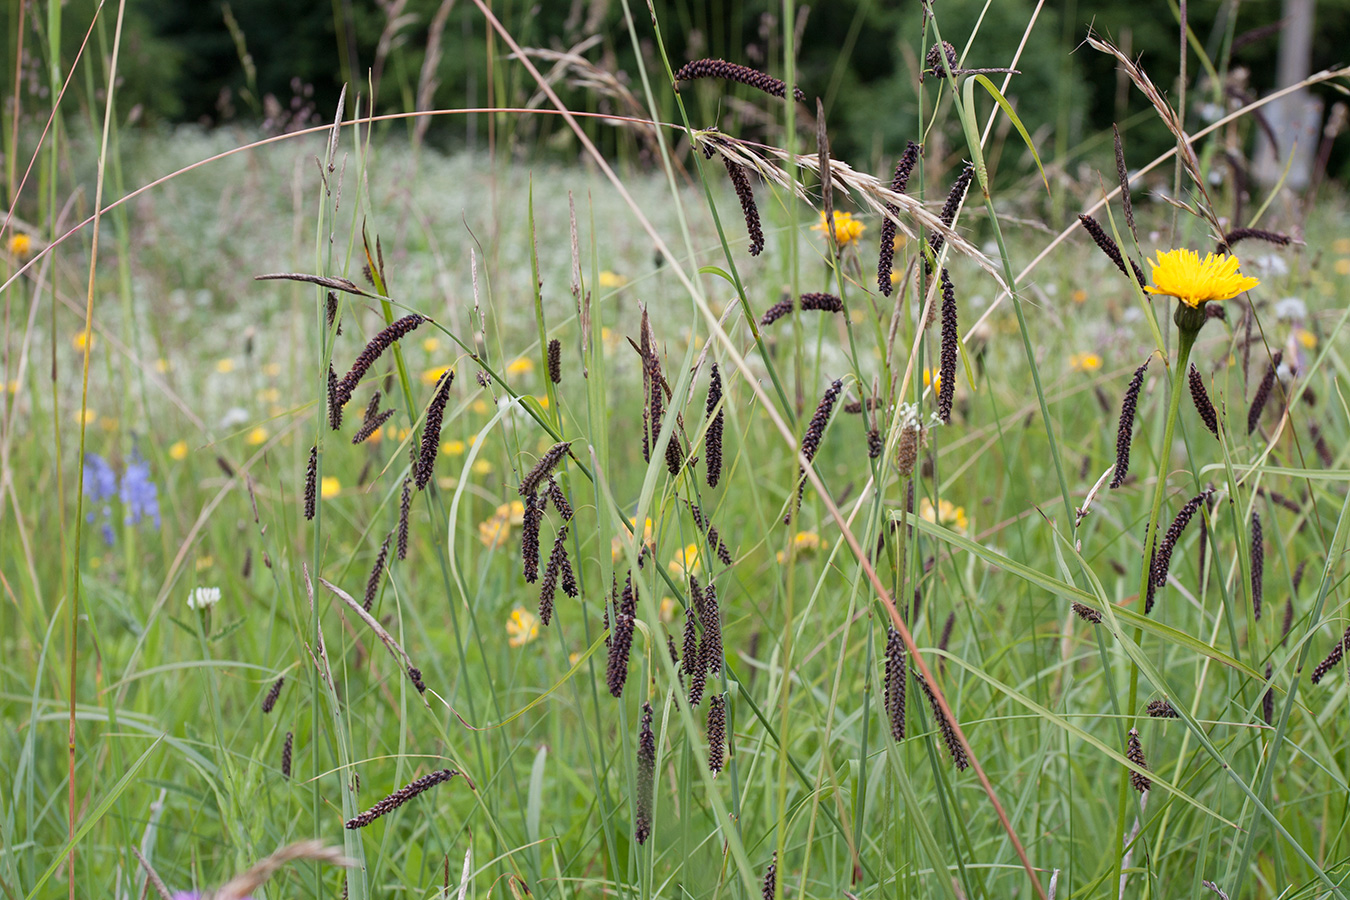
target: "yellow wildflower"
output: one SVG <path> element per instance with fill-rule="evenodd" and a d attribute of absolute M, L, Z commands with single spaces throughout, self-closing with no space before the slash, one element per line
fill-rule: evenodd
<path fill-rule="evenodd" d="M 424 371 L 421 375 L 421 381 L 425 384 L 434 386 L 438 384 L 440 380 L 451 367 L 446 365 L 431 368 Z"/>
<path fill-rule="evenodd" d="M 673 620 L 676 607 L 675 601 L 670 597 L 667 596 L 662 598 L 659 608 L 659 619 L 664 623 L 669 623 Z"/>
<path fill-rule="evenodd" d="M 73 414 L 74 418 L 77 423 L 81 422 L 85 425 L 91 425 L 97 421 L 98 417 L 98 413 L 92 409 L 84 409 L 83 413 L 79 410 L 75 410 Z"/>
<path fill-rule="evenodd" d="M 278 363 L 273 362 L 263 365 L 263 373 L 269 377 L 275 377 L 281 374 L 281 365 Z"/>
<path fill-rule="evenodd" d="M 72 339 L 72 346 L 78 351 L 83 351 L 88 347 L 92 347 L 94 339 L 92 334 L 87 335 L 83 330 L 75 334 Z"/>
<path fill-rule="evenodd" d="M 12 255 L 20 259 L 25 259 L 31 251 L 32 247 L 32 240 L 30 236 L 24 233 L 19 232 L 11 235 L 8 240 L 7 244 L 8 252 Z"/>
<path fill-rule="evenodd" d="M 167 373 L 171 368 L 171 363 L 165 358 L 161 357 L 156 359 L 154 366 L 156 372 L 160 374 Z"/>
<path fill-rule="evenodd" d="M 1070 358 L 1070 367 L 1075 371 L 1083 371 L 1087 372 L 1096 371 L 1100 369 L 1102 365 L 1102 360 L 1100 356 L 1094 353 L 1088 352 L 1074 353 Z"/>
<path fill-rule="evenodd" d="M 523 501 L 517 500 L 498 506 L 492 516 L 480 523 L 478 527 L 480 541 L 490 549 L 496 549 L 504 545 L 510 537 L 512 526 L 523 524 L 524 506 Z"/>
<path fill-rule="evenodd" d="M 919 509 L 920 516 L 927 521 L 945 526 L 957 531 L 966 531 L 969 525 L 967 516 L 963 507 L 956 506 L 946 499 L 940 499 L 936 511 L 927 497 L 921 499 Z"/>
<path fill-rule="evenodd" d="M 1158 251 L 1157 262 L 1150 261 L 1154 286 L 1146 286 L 1145 290 L 1153 294 L 1174 296 L 1189 307 L 1196 308 L 1207 302 L 1228 300 L 1258 285 L 1257 279 L 1242 275 L 1238 272 L 1239 262 L 1235 256 L 1207 254 L 1203 261 L 1194 250 L 1181 249 L 1166 252 Z"/>
<path fill-rule="evenodd" d="M 624 553 L 625 543 L 628 535 L 626 531 L 612 539 L 612 560 L 617 561 Z M 653 537 L 653 523 L 651 518 L 646 518 L 643 533 L 643 542 L 653 553 L 655 549 L 655 543 Z M 636 531 L 636 517 L 629 517 L 629 522 Z"/>
<path fill-rule="evenodd" d="M 494 467 L 492 463 L 486 460 L 479 459 L 474 462 L 472 469 L 472 473 L 479 475 L 486 475 L 494 472 Z"/>
<path fill-rule="evenodd" d="M 435 337 L 427 337 L 422 342 L 422 347 L 425 352 L 429 353 L 433 353 L 439 350 L 441 345 L 440 340 Z"/>
<path fill-rule="evenodd" d="M 1075 289 L 1072 293 L 1071 298 L 1073 303 L 1081 305 L 1087 301 L 1088 295 L 1086 291 L 1082 289 Z"/>
<path fill-rule="evenodd" d="M 259 426 L 252 429 L 248 434 L 246 438 L 246 443 L 251 446 L 257 446 L 262 444 L 268 439 L 269 434 L 266 428 Z"/>
<path fill-rule="evenodd" d="M 822 539 L 816 532 L 797 532 L 793 538 L 793 548 L 797 556 L 800 556 L 828 549 L 829 543 Z M 788 551 L 782 550 L 777 552 L 776 558 L 779 565 L 787 562 L 789 555 Z"/>
<path fill-rule="evenodd" d="M 16 394 L 19 390 L 20 384 L 17 379 L 12 379 L 7 382 L 6 387 L 7 392 L 11 394 Z"/>
<path fill-rule="evenodd" d="M 471 410 L 475 413 L 481 415 L 486 414 L 488 410 L 488 406 L 487 402 L 481 399 L 477 399 L 471 405 Z"/>
<path fill-rule="evenodd" d="M 328 499 L 340 493 L 341 487 L 339 479 L 334 476 L 326 476 L 321 479 L 321 485 L 320 494 L 322 499 Z"/>
<path fill-rule="evenodd" d="M 218 373 L 225 374 L 231 373 L 235 368 L 235 364 L 232 358 L 226 357 L 217 361 L 215 365 L 215 369 Z"/>
<path fill-rule="evenodd" d="M 512 610 L 506 626 L 509 647 L 518 648 L 533 641 L 538 637 L 539 629 L 539 620 L 535 615 L 522 607 L 518 606 Z"/>
<path fill-rule="evenodd" d="M 450 456 L 461 456 L 465 451 L 466 447 L 464 441 L 455 439 L 443 443 L 441 449 L 443 454 Z"/>
<path fill-rule="evenodd" d="M 852 213 L 835 211 L 833 215 L 833 219 L 835 236 L 841 249 L 858 242 L 866 228 L 865 223 L 852 217 Z M 813 225 L 811 229 L 828 236 L 826 215 L 823 211 L 819 214 L 821 220 L 817 225 Z"/>
<path fill-rule="evenodd" d="M 668 565 L 669 570 L 673 576 L 683 578 L 700 573 L 701 569 L 699 546 L 693 542 L 682 549 L 678 550 Z"/>
<path fill-rule="evenodd" d="M 1315 334 L 1305 329 L 1299 329 L 1295 335 L 1298 342 L 1306 349 L 1315 349 L 1318 342 Z"/>
<path fill-rule="evenodd" d="M 170 446 L 168 452 L 171 459 L 177 461 L 182 461 L 187 457 L 189 450 L 187 441 L 179 440 Z"/>
<path fill-rule="evenodd" d="M 281 398 L 280 391 L 274 387 L 270 387 L 260 390 L 257 395 L 257 398 L 260 403 L 269 404 L 275 404 L 279 403 Z"/>
<path fill-rule="evenodd" d="M 1350 238 L 1341 238 L 1333 241 L 1333 250 L 1338 253 L 1350 253 Z"/>
<path fill-rule="evenodd" d="M 926 368 L 923 373 L 923 379 L 925 387 L 932 386 L 935 392 L 940 390 L 941 386 L 941 374 L 939 370 Z"/>
<path fill-rule="evenodd" d="M 622 287 L 627 284 L 628 280 L 625 276 L 608 270 L 604 270 L 599 273 L 599 283 L 600 287 L 608 289 L 614 289 Z"/>
<path fill-rule="evenodd" d="M 510 363 L 506 369 L 506 375 L 513 375 L 526 374 L 533 371 L 534 367 L 533 361 L 527 357 L 520 357 Z"/>

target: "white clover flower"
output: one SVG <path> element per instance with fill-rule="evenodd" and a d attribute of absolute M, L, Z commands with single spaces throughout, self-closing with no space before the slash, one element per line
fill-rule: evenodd
<path fill-rule="evenodd" d="M 217 587 L 196 587 L 190 592 L 187 602 L 189 608 L 195 610 L 205 610 L 217 604 L 221 599 L 221 590 Z"/>

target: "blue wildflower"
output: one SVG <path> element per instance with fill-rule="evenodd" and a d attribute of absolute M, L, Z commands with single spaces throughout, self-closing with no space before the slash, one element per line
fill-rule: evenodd
<path fill-rule="evenodd" d="M 150 477 L 149 465 L 137 450 L 133 450 L 122 478 L 120 495 L 125 508 L 124 523 L 130 525 L 138 524 L 142 518 L 151 518 L 156 529 L 160 528 L 161 520 L 156 487 Z"/>
<path fill-rule="evenodd" d="M 108 502 L 117 492 L 117 479 L 110 464 L 98 454 L 87 453 L 85 459 L 82 483 L 82 489 L 93 505 L 102 503 L 103 522 L 101 532 L 105 543 L 110 546 L 114 543 L 114 533 L 111 523 L 112 510 Z M 95 513 L 92 507 L 86 515 L 86 520 L 91 523 L 95 521 Z"/>

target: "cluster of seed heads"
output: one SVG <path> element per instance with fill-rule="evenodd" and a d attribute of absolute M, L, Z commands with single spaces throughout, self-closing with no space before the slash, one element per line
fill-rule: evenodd
<path fill-rule="evenodd" d="M 454 370 L 447 370 L 440 379 L 426 415 L 421 438 L 420 449 L 414 469 L 414 482 L 419 490 L 424 489 L 431 481 L 438 452 L 444 412 L 449 398 L 449 391 L 454 379 Z"/>
<path fill-rule="evenodd" d="M 1164 698 L 1159 698 L 1150 702 L 1147 707 L 1147 713 L 1149 717 L 1156 718 L 1179 718 L 1179 714 L 1168 700 Z"/>
<path fill-rule="evenodd" d="M 711 366 L 711 375 L 704 416 L 710 419 L 705 432 L 705 476 L 707 485 L 714 489 L 720 481 L 723 457 L 724 411 L 719 405 L 723 398 L 722 381 L 717 364 L 713 362 Z"/>
<path fill-rule="evenodd" d="M 344 826 L 348 829 L 357 829 L 365 827 L 384 815 L 398 808 L 408 801 L 436 785 L 448 781 L 459 773 L 449 768 L 433 772 L 414 781 L 399 789 L 375 804 L 370 809 L 347 821 Z"/>
<path fill-rule="evenodd" d="M 775 304 L 766 310 L 759 323 L 761 327 L 767 326 L 792 313 L 796 307 L 803 311 L 818 311 L 840 313 L 844 311 L 843 302 L 839 297 L 828 293 L 811 292 L 800 295 L 799 302 L 796 306 L 790 297 Z"/>
<path fill-rule="evenodd" d="M 945 423 L 950 423 L 953 404 L 959 341 L 956 300 L 953 285 L 945 266 L 940 272 L 943 298 L 941 308 L 942 325 L 941 332 L 940 379 L 938 390 L 938 416 Z"/>
<path fill-rule="evenodd" d="M 916 681 L 929 703 L 934 719 L 957 769 L 964 770 L 970 765 L 968 756 L 957 735 L 952 722 L 948 719 L 938 701 L 936 695 L 920 671 L 916 670 L 914 674 Z"/>
<path fill-rule="evenodd" d="M 1126 758 L 1140 768 L 1147 771 L 1148 767 L 1137 729 L 1131 728 L 1127 739 Z M 1134 789 L 1140 793 L 1148 791 L 1151 787 L 1152 781 L 1141 772 L 1130 769 L 1130 782 Z"/>
<path fill-rule="evenodd" d="M 747 85 L 777 98 L 786 98 L 786 83 L 767 74 L 743 65 L 731 63 L 721 59 L 698 59 L 684 64 L 674 74 L 678 93 L 678 82 L 710 78 L 727 80 Z M 805 95 L 799 88 L 793 87 L 794 100 L 805 103 Z"/>
<path fill-rule="evenodd" d="M 1188 373 L 1188 380 L 1191 396 L 1196 409 L 1207 429 L 1217 438 L 1218 434 L 1218 422 L 1216 410 L 1209 397 L 1202 377 L 1195 365 L 1191 363 Z"/>
<path fill-rule="evenodd" d="M 899 633 L 894 627 L 888 628 L 885 656 L 884 706 L 893 738 L 898 742 L 905 740 L 905 711 L 907 671 L 905 649 Z"/>
<path fill-rule="evenodd" d="M 1311 675 L 1312 684 L 1318 684 L 1324 676 L 1341 662 L 1346 649 L 1350 648 L 1350 628 L 1347 628 L 1341 638 L 1332 650 L 1314 669 Z"/>
<path fill-rule="evenodd" d="M 1194 515 L 1213 493 L 1209 488 L 1193 497 L 1184 504 L 1171 524 L 1165 534 L 1151 570 L 1150 576 L 1155 587 L 1160 588 L 1165 586 L 1175 548 L 1185 529 Z"/>
<path fill-rule="evenodd" d="M 1128 260 L 1130 269 L 1126 267 L 1126 258 L 1115 241 L 1092 216 L 1081 213 L 1078 217 L 1081 224 L 1101 250 L 1127 278 L 1132 277 L 1142 288 L 1146 283 L 1142 271 L 1132 258 Z"/>
<path fill-rule="evenodd" d="M 261 711 L 265 714 L 270 714 L 274 708 L 279 696 L 285 681 L 285 676 L 281 676 L 273 683 L 264 698 L 261 705 Z"/>
<path fill-rule="evenodd" d="M 638 844 L 644 844 L 651 835 L 652 825 L 652 807 L 655 778 L 655 753 L 656 747 L 653 729 L 653 709 L 648 701 L 643 704 L 637 755 L 636 787 L 637 791 L 634 838 Z"/>
<path fill-rule="evenodd" d="M 885 208 L 888 215 L 882 220 L 877 276 L 878 289 L 888 298 L 893 291 L 892 275 L 897 227 L 891 216 L 897 215 L 899 211 L 897 206 L 888 203 Z M 901 194 L 906 193 L 908 180 L 919 155 L 919 145 L 910 140 L 896 165 L 890 187 L 893 192 Z"/>
<path fill-rule="evenodd" d="M 1116 462 L 1113 477 L 1109 486 L 1114 489 L 1124 484 L 1128 471 L 1130 456 L 1130 446 L 1132 438 L 1138 398 L 1151 357 L 1151 355 L 1134 373 L 1123 399 L 1118 427 Z"/>
<path fill-rule="evenodd" d="M 808 462 L 814 460 L 834 406 L 843 388 L 842 380 L 835 380 L 824 394 L 803 435 L 800 450 Z M 796 504 L 799 505 L 804 488 L 805 469 L 799 468 Z M 783 521 L 790 522 L 794 509 L 790 508 Z"/>

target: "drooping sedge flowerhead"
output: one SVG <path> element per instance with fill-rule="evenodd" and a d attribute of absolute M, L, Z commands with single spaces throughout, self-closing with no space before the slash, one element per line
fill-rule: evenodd
<path fill-rule="evenodd" d="M 1153 286 L 1145 286 L 1145 290 L 1151 294 L 1173 296 L 1189 307 L 1198 308 L 1207 302 L 1228 300 L 1259 285 L 1259 280 L 1239 273 L 1239 260 L 1233 256 L 1217 256 L 1209 253 L 1202 261 L 1196 252 L 1187 248 L 1169 251 L 1158 251 L 1157 261 L 1150 261 Z"/>

